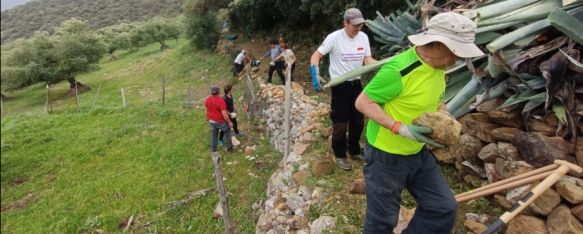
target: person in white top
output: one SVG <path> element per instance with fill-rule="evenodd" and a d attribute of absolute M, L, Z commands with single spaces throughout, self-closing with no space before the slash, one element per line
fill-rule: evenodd
<path fill-rule="evenodd" d="M 244 67 L 244 65 L 246 58 L 246 51 L 244 50 L 240 50 L 242 51 L 238 54 L 233 63 L 233 77 L 237 77 Z"/>
<path fill-rule="evenodd" d="M 329 34 L 321 45 L 313 54 L 310 61 L 311 65 L 310 70 L 315 91 L 320 91 L 319 80 L 318 82 L 319 72 L 318 65 L 323 56 L 330 53 L 330 64 L 329 69 L 330 79 L 333 80 L 339 76 L 367 64 L 377 62 L 372 58 L 368 36 L 361 31 L 365 21 L 359 9 L 351 8 L 345 11 L 343 23 L 344 28 Z M 332 132 L 332 148 L 334 152 L 334 160 L 339 167 L 345 170 L 351 170 L 352 166 L 346 159 L 347 151 L 353 159 L 364 161 L 359 142 L 364 126 L 364 117 L 355 107 L 355 101 L 362 90 L 362 86 L 359 76 L 350 79 L 336 86 L 332 87 L 331 108 Z M 345 135 L 348 129 L 348 139 Z"/>
<path fill-rule="evenodd" d="M 286 57 L 290 60 L 288 61 L 286 61 L 286 69 L 289 62 L 291 65 L 291 75 L 290 80 L 293 81 L 293 76 L 295 68 L 296 57 L 294 53 L 289 47 L 289 46 L 286 42 L 281 36 L 279 39 L 280 46 L 285 50 L 275 59 L 285 59 Z"/>

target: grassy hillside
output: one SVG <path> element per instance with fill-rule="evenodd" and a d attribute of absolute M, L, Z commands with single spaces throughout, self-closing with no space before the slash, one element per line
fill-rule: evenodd
<path fill-rule="evenodd" d="M 122 1 L 112 0 L 35 0 L 14 8 L 3 11 L 1 15 L 1 40 L 3 43 L 18 38 L 31 36 L 36 31 L 51 31 L 63 21 L 74 17 L 88 22 L 95 29 L 107 26 L 114 25 L 124 22 L 143 21 L 159 15 L 164 16 L 171 16 L 178 15 L 181 10 L 182 0 L 126 0 Z"/>
<path fill-rule="evenodd" d="M 13 110 L 1 119 L 1 233 L 66 233 L 121 232 L 133 216 L 129 230 L 135 232 L 191 233 L 222 233 L 222 221 L 212 219 L 212 212 L 219 198 L 214 191 L 198 197 L 183 205 L 171 206 L 176 201 L 186 199 L 189 193 L 208 188 L 215 188 L 209 145 L 209 128 L 200 105 L 211 83 L 217 83 L 229 76 L 229 60 L 214 54 L 190 50 L 185 40 L 168 44 L 172 49 L 161 52 L 155 43 L 135 53 L 120 54 L 119 60 L 102 62 L 100 70 L 78 77 L 81 82 L 90 86 L 94 90 L 80 95 L 80 111 L 76 111 L 74 98 L 64 97 L 53 103 L 55 112 L 47 115 L 43 113 L 45 87 L 39 85 L 8 95 L 12 98 L 4 102 L 4 106 Z M 232 216 L 238 229 L 244 233 L 254 233 L 255 219 L 252 205 L 264 197 L 266 182 L 280 158 L 278 154 L 272 153 L 268 143 L 251 134 L 242 139 L 242 144 L 258 144 L 257 161 L 247 161 L 241 151 L 228 155 L 221 149 L 226 187 L 231 194 L 230 201 Z M 161 87 L 160 74 L 169 79 L 166 104 L 162 106 L 160 100 Z M 123 86 L 129 107 L 122 109 L 120 93 Z M 242 118 L 243 129 L 252 134 L 252 123 Z M 195 109 L 185 104 L 189 86 Z M 66 89 L 68 84 L 63 83 L 51 88 L 56 92 Z M 234 93 L 239 97 L 242 91 L 238 90 Z"/>

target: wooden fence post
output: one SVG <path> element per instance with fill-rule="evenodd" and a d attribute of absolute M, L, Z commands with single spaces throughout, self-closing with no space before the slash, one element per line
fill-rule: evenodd
<path fill-rule="evenodd" d="M 290 118 L 291 118 L 290 112 L 291 106 L 291 91 L 292 93 L 291 84 L 291 63 L 288 57 L 286 53 L 285 60 L 287 64 L 286 75 L 285 89 L 284 122 L 284 135 L 285 133 L 284 140 L 284 157 L 287 158 L 290 152 L 290 134 L 291 122 Z"/>
<path fill-rule="evenodd" d="M 165 77 L 163 76 L 161 76 L 162 82 L 162 105 L 166 104 L 165 103 L 165 98 L 166 88 L 166 84 Z"/>
<path fill-rule="evenodd" d="M 77 81 L 75 81 L 75 101 L 76 99 L 77 112 L 79 112 L 80 111 L 79 104 L 78 92 L 78 88 Z"/>
<path fill-rule="evenodd" d="M 4 114 L 3 99 L 2 95 L 1 97 L 0 95 L 0 116 L 3 116 Z"/>
<path fill-rule="evenodd" d="M 221 166 L 221 157 L 218 152 L 212 152 L 212 156 L 213 160 L 215 176 L 217 185 L 217 190 L 219 194 L 220 201 L 223 212 L 223 217 L 225 225 L 225 233 L 232 234 L 233 230 L 231 225 L 230 216 L 228 205 L 228 197 L 224 187 L 222 171 Z"/>
<path fill-rule="evenodd" d="M 121 89 L 121 93 L 123 105 L 123 108 L 126 108 L 126 102 L 125 95 L 123 87 Z"/>
<path fill-rule="evenodd" d="M 92 109 L 95 109 L 96 102 L 97 102 L 101 87 L 102 86 L 99 86 L 97 91 L 96 95 L 92 104 Z"/>

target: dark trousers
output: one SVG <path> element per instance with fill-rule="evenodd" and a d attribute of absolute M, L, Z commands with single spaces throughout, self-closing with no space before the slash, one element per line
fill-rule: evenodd
<path fill-rule="evenodd" d="M 227 122 L 222 122 L 220 123 L 210 123 L 211 129 L 211 152 L 215 152 L 217 151 L 218 139 L 219 132 L 224 132 L 225 137 L 226 139 L 224 144 L 227 149 L 231 149 L 233 147 L 231 139 L 231 130 Z"/>
<path fill-rule="evenodd" d="M 233 63 L 233 76 L 235 77 L 243 70 L 244 66 L 243 64 Z"/>
<path fill-rule="evenodd" d="M 239 132 L 236 118 L 230 118 L 231 122 L 232 120 L 233 125 L 233 129 L 235 134 L 239 134 Z M 222 141 L 224 137 L 224 133 L 225 132 L 221 131 L 219 133 L 219 140 Z"/>
<path fill-rule="evenodd" d="M 345 158 L 347 150 L 353 155 L 360 154 L 361 152 L 359 141 L 364 127 L 364 116 L 355 107 L 355 103 L 356 99 L 362 90 L 362 86 L 359 80 L 344 82 L 336 86 L 332 87 L 331 110 L 332 130 L 332 147 L 335 157 L 341 158 Z M 348 139 L 346 135 L 348 129 Z"/>
<path fill-rule="evenodd" d="M 277 61 L 274 66 L 270 66 L 269 69 L 268 74 L 268 78 L 267 82 L 272 84 L 272 80 L 273 72 L 276 71 L 282 82 L 282 84 L 285 84 L 285 77 L 283 73 L 283 69 L 285 68 L 285 62 L 283 61 Z"/>
<path fill-rule="evenodd" d="M 405 187 L 412 194 L 418 205 L 414 215 L 407 228 L 403 233 L 437 233 L 449 234 L 453 227 L 456 215 L 457 203 L 432 153 L 425 146 L 419 153 L 412 155 L 398 155 L 387 153 L 367 144 L 364 151 L 366 162 L 364 172 L 366 188 L 367 208 L 363 233 L 367 234 L 374 233 L 392 233 L 393 228 L 397 225 L 402 191 Z"/>

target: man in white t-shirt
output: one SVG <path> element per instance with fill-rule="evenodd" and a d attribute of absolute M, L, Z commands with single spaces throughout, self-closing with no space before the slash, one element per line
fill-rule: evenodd
<path fill-rule="evenodd" d="M 236 77 L 237 77 L 244 67 L 245 56 L 246 52 L 245 50 L 240 50 L 242 51 L 238 54 L 233 63 L 233 76 Z"/>
<path fill-rule="evenodd" d="M 359 9 L 351 8 L 345 11 L 343 23 L 344 28 L 329 34 L 321 45 L 313 54 L 311 58 L 311 71 L 313 84 L 316 91 L 320 90 L 318 80 L 319 72 L 318 65 L 323 56 L 330 53 L 330 65 L 329 69 L 330 79 L 333 80 L 341 75 L 363 66 L 363 63 L 368 64 L 376 62 L 371 55 L 369 40 L 366 34 L 361 31 L 365 21 Z M 355 107 L 355 101 L 362 90 L 362 86 L 360 82 L 360 76 L 356 76 L 332 88 L 331 107 L 332 111 L 330 116 L 333 123 L 332 130 L 332 146 L 334 153 L 334 160 L 339 167 L 345 170 L 352 170 L 352 165 L 346 160 L 346 152 L 354 159 L 364 161 L 359 143 L 360 138 L 364 127 L 364 117 Z M 348 129 L 348 139 L 345 135 Z"/>

